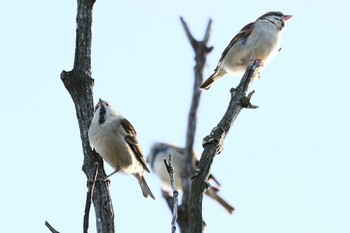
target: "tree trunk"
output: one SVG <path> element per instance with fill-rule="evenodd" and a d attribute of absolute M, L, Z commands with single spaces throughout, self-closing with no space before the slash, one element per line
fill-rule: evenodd
<path fill-rule="evenodd" d="M 82 141 L 84 160 L 82 169 L 86 175 L 89 185 L 94 176 L 94 169 L 95 163 L 98 163 L 98 172 L 99 176 L 106 176 L 103 166 L 103 160 L 96 152 L 91 149 L 88 138 L 88 130 L 94 113 L 93 92 L 94 81 L 91 76 L 91 48 L 92 34 L 91 30 L 92 22 L 92 13 L 94 1 L 90 0 L 78 0 L 78 5 L 76 23 L 77 21 L 76 38 L 76 43 L 74 65 L 73 69 L 70 72 L 62 71 L 61 78 L 72 99 L 75 106 L 80 132 L 80 136 Z M 93 192 L 92 199 L 94 205 L 96 216 L 96 222 L 97 232 L 102 233 L 110 233 L 115 232 L 114 219 L 114 214 L 111 197 L 106 182 L 96 182 Z"/>

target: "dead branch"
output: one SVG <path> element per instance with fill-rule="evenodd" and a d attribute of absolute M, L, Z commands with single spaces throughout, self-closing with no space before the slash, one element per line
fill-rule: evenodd
<path fill-rule="evenodd" d="M 206 136 L 203 141 L 203 145 L 204 149 L 195 175 L 192 182 L 190 195 L 189 198 L 189 223 L 190 228 L 189 232 L 194 233 L 202 233 L 205 226 L 202 215 L 202 202 L 204 193 L 208 187 L 207 180 L 209 176 L 212 163 L 215 155 L 221 152 L 224 140 L 229 131 L 230 128 L 233 123 L 242 109 L 253 106 L 250 103 L 250 98 L 254 92 L 250 93 L 246 98 L 246 94 L 250 84 L 257 73 L 261 64 L 257 59 L 251 65 L 250 64 L 236 89 L 232 88 L 231 91 L 231 99 L 225 114 L 216 127 L 211 131 L 210 135 Z"/>
<path fill-rule="evenodd" d="M 53 228 L 46 220 L 45 222 L 45 226 L 47 226 L 52 233 L 58 233 L 60 232 L 54 229 L 56 228 Z"/>
<path fill-rule="evenodd" d="M 172 156 L 173 155 L 169 154 L 168 162 L 167 160 L 164 160 L 165 165 L 168 173 L 170 177 L 170 182 L 172 187 L 173 193 L 173 218 L 171 223 L 172 229 L 172 233 L 175 233 L 176 231 L 176 224 L 178 217 L 178 196 L 179 194 L 176 185 L 175 179 L 175 175 L 174 168 L 172 162 Z"/>
<path fill-rule="evenodd" d="M 83 232 L 86 233 L 88 232 L 89 224 L 89 216 L 92 199 L 96 181 L 98 173 L 98 164 L 96 161 L 93 174 L 95 174 L 94 175 L 91 181 L 88 181 L 88 188 L 86 200 L 84 216 L 83 225 Z"/>
<path fill-rule="evenodd" d="M 180 174 L 182 178 L 183 195 L 181 204 L 179 208 L 179 217 L 177 222 L 179 226 L 182 233 L 187 233 L 189 229 L 188 214 L 188 199 L 190 187 L 190 180 L 186 177 L 190 177 L 192 173 L 192 165 L 193 147 L 195 136 L 196 127 L 197 121 L 197 114 L 200 98 L 201 92 L 199 87 L 203 81 L 203 71 L 206 61 L 206 57 L 208 53 L 212 51 L 213 48 L 207 46 L 210 34 L 211 26 L 212 21 L 209 19 L 208 23 L 204 37 L 202 41 L 197 41 L 192 35 L 184 19 L 180 17 L 181 22 L 185 31 L 185 33 L 195 53 L 195 57 L 194 78 L 193 93 L 191 105 L 189 113 L 187 131 L 186 135 L 185 156 L 188 165 Z"/>
<path fill-rule="evenodd" d="M 98 173 L 102 176 L 106 176 L 103 166 L 103 162 L 101 157 L 96 152 L 91 149 L 88 138 L 88 130 L 93 116 L 94 108 L 92 90 L 93 92 L 94 81 L 91 76 L 91 48 L 92 34 L 91 30 L 92 22 L 92 11 L 95 0 L 77 0 L 78 4 L 76 22 L 77 22 L 75 56 L 73 69 L 70 71 L 62 71 L 61 78 L 74 103 L 80 131 L 80 136 L 82 141 L 82 145 L 84 157 L 83 170 L 86 175 L 87 180 L 91 180 L 94 175 L 94 168 L 96 161 L 98 164 Z M 114 214 L 112 202 L 107 184 L 104 182 L 96 182 L 94 190 L 94 195 L 92 196 L 97 222 L 96 220 L 97 233 L 111 233 L 115 231 L 114 220 Z"/>

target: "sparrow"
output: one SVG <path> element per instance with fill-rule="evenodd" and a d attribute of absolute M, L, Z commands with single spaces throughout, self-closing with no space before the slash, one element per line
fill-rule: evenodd
<path fill-rule="evenodd" d="M 184 168 L 185 164 L 184 149 L 170 144 L 164 143 L 154 143 L 147 158 L 153 172 L 159 177 L 162 182 L 163 186 L 163 190 L 171 187 L 170 178 L 164 163 L 164 159 L 168 159 L 170 153 L 172 156 L 172 158 L 175 176 L 175 183 L 179 191 L 182 191 L 182 181 L 181 172 Z M 219 187 L 212 186 L 204 193 L 215 200 L 223 206 L 229 213 L 233 212 L 234 208 L 218 195 L 220 184 L 213 175 L 210 175 L 208 180 L 215 182 Z M 193 173 L 197 167 L 199 161 L 197 155 L 194 153 L 192 157 L 193 161 L 192 165 L 193 167 Z M 191 175 L 190 177 L 186 178 L 191 179 Z"/>
<path fill-rule="evenodd" d="M 89 141 L 92 148 L 96 150 L 102 157 L 114 170 L 114 172 L 107 176 L 105 179 L 118 172 L 121 172 L 127 174 L 132 174 L 137 179 L 142 191 L 144 197 L 148 197 L 155 198 L 146 182 L 144 175 L 144 171 L 149 173 L 150 171 L 147 166 L 144 153 L 137 140 L 137 134 L 131 123 L 118 112 L 107 102 L 100 99 L 95 108 L 94 115 L 90 126 L 88 132 Z"/>
<path fill-rule="evenodd" d="M 265 68 L 281 49 L 280 46 L 281 37 L 285 29 L 286 23 L 292 16 L 290 15 L 284 15 L 283 13 L 276 11 L 271 11 L 261 16 L 254 22 L 252 22 L 243 27 L 240 31 L 231 41 L 224 51 L 213 74 L 205 81 L 204 81 L 200 87 L 202 89 L 208 90 L 216 80 L 227 74 L 229 74 L 240 77 L 244 74 L 249 64 L 257 58 Z M 260 70 L 261 73 L 263 67 Z"/>

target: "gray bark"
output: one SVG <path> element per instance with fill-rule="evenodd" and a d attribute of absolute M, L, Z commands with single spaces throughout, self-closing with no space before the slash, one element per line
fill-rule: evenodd
<path fill-rule="evenodd" d="M 194 233 L 199 233 L 203 232 L 205 225 L 202 214 L 202 202 L 204 193 L 209 186 L 207 182 L 206 182 L 209 176 L 212 163 L 215 155 L 221 152 L 223 146 L 223 142 L 231 126 L 234 122 L 240 112 L 244 108 L 254 108 L 258 107 L 250 104 L 250 98 L 254 92 L 251 92 L 246 98 L 246 94 L 250 84 L 257 73 L 260 64 L 258 60 L 256 60 L 249 66 L 236 89 L 231 88 L 231 98 L 226 112 L 221 120 L 208 136 L 205 137 L 203 141 L 204 150 L 202 153 L 197 172 L 194 177 L 192 183 L 189 198 L 189 232 Z"/>
<path fill-rule="evenodd" d="M 195 53 L 194 81 L 193 87 L 193 91 L 188 119 L 187 130 L 186 134 L 185 151 L 184 155 L 186 158 L 186 163 L 188 166 L 181 172 L 183 192 L 183 197 L 180 205 L 178 211 L 177 223 L 179 226 L 181 233 L 189 233 L 188 203 L 190 190 L 191 181 L 187 177 L 191 177 L 193 170 L 192 161 L 193 151 L 193 147 L 197 122 L 197 114 L 200 100 L 201 91 L 198 87 L 202 84 L 203 78 L 203 71 L 206 61 L 206 57 L 208 53 L 212 50 L 212 47 L 208 47 L 207 44 L 209 39 L 211 26 L 211 20 L 209 20 L 206 31 L 204 37 L 202 41 L 197 41 L 192 35 L 186 23 L 182 17 L 180 19 L 185 31 L 187 37 Z M 168 206 L 172 210 L 174 205 L 174 201 L 173 197 L 170 197 L 167 193 L 163 192 L 163 196 L 167 202 Z"/>
<path fill-rule="evenodd" d="M 61 78 L 74 103 L 79 126 L 84 158 L 82 169 L 86 175 L 88 181 L 93 180 L 94 174 L 94 164 L 98 162 L 98 174 L 101 176 L 106 176 L 103 166 L 103 160 L 96 152 L 91 149 L 88 138 L 88 129 L 94 113 L 93 92 L 94 81 L 91 76 L 91 48 L 92 34 L 91 30 L 92 22 L 92 13 L 94 2 L 93 0 L 77 0 L 78 5 L 76 21 L 77 25 L 76 34 L 76 43 L 74 65 L 73 69 L 70 71 L 62 71 Z M 96 215 L 96 222 L 97 232 L 110 233 L 115 232 L 114 219 L 114 213 L 110 193 L 106 182 L 96 182 L 93 192 L 92 199 Z"/>

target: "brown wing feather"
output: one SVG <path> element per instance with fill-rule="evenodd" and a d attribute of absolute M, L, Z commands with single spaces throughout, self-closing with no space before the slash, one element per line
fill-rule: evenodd
<path fill-rule="evenodd" d="M 141 163 L 145 171 L 150 172 L 147 166 L 147 163 L 146 163 L 144 154 L 139 144 L 137 139 L 137 135 L 136 131 L 132 125 L 127 119 L 123 118 L 121 121 L 121 124 L 124 129 L 127 133 L 129 135 L 125 136 L 125 138 L 126 141 L 135 155 L 137 160 Z"/>
<path fill-rule="evenodd" d="M 225 56 L 226 56 L 228 52 L 235 43 L 243 37 L 243 38 L 250 34 L 253 29 L 254 25 L 254 22 L 252 22 L 243 27 L 238 34 L 234 37 L 226 48 L 223 52 L 221 57 L 215 70 L 216 72 L 217 70 Z"/>

